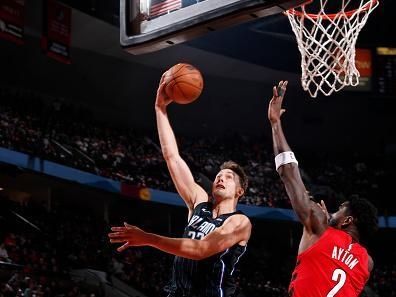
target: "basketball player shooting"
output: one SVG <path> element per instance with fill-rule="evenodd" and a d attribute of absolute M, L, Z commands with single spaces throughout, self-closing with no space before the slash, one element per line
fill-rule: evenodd
<path fill-rule="evenodd" d="M 368 254 L 366 249 L 359 242 L 364 241 L 377 227 L 376 209 L 367 199 L 355 198 L 341 204 L 338 211 L 333 214 L 329 214 L 323 201 L 319 204 L 311 200 L 302 181 L 298 167 L 298 163 L 285 138 L 281 123 L 281 116 L 285 111 L 282 107 L 283 98 L 287 85 L 287 81 L 281 81 L 278 86 L 273 86 L 273 96 L 269 104 L 268 115 L 272 130 L 276 169 L 284 184 L 293 208 L 304 227 L 302 236 L 299 246 L 296 265 L 289 288 L 289 296 L 298 297 L 357 297 L 361 293 L 373 267 L 373 260 Z"/>
<path fill-rule="evenodd" d="M 123 245 L 116 250 L 120 252 L 131 246 L 150 246 L 168 253 L 175 255 L 171 280 L 166 289 L 169 297 L 233 297 L 236 290 L 235 274 L 237 263 L 246 250 L 251 231 L 251 224 L 248 218 L 242 213 L 236 210 L 238 200 L 245 193 L 247 186 L 247 176 L 239 165 L 231 161 L 225 162 L 216 176 L 212 186 L 212 200 L 202 187 L 196 183 L 188 166 L 179 154 L 177 143 L 167 115 L 167 106 L 173 101 L 164 93 L 165 83 L 163 74 L 157 93 L 155 107 L 158 131 L 162 152 L 165 159 L 173 181 L 179 194 L 184 201 L 188 209 L 188 222 L 183 234 L 182 238 L 171 238 L 145 232 L 137 227 L 125 224 L 121 227 L 114 227 L 109 235 L 111 243 L 122 243 Z"/>

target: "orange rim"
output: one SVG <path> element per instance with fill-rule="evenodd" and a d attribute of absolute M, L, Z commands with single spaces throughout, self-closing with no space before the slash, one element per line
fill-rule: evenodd
<path fill-rule="evenodd" d="M 286 12 L 299 17 L 306 16 L 307 16 L 315 20 L 321 17 L 326 19 L 330 19 L 332 20 L 341 15 L 343 17 L 348 17 L 352 16 L 357 10 L 366 11 L 368 10 L 378 2 L 378 0 L 370 0 L 365 4 L 361 7 L 361 8 L 348 11 L 341 14 L 340 13 L 328 14 L 310 14 L 295 10 L 294 8 L 292 9 L 286 10 L 288 11 Z"/>

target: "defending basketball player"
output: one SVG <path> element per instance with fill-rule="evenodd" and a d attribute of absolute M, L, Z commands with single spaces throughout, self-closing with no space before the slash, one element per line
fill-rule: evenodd
<path fill-rule="evenodd" d="M 363 289 L 373 268 L 373 261 L 365 249 L 359 242 L 364 241 L 377 227 L 376 208 L 368 201 L 361 198 L 352 199 L 342 204 L 337 212 L 333 214 L 328 214 L 324 203 L 318 204 L 311 200 L 302 181 L 298 167 L 298 163 L 285 138 L 281 123 L 281 116 L 285 111 L 282 107 L 283 96 L 286 90 L 287 82 L 281 81 L 278 86 L 273 88 L 273 96 L 269 104 L 268 116 L 272 129 L 276 168 L 284 184 L 293 208 L 304 227 L 299 247 L 296 266 L 294 270 L 289 288 L 289 295 L 295 297 L 357 297 Z"/>
<path fill-rule="evenodd" d="M 122 227 L 113 227 L 109 235 L 111 243 L 124 243 L 117 250 L 122 251 L 131 246 L 151 246 L 176 256 L 174 262 L 170 285 L 166 289 L 169 297 L 229 297 L 233 296 L 236 290 L 235 275 L 237 263 L 245 252 L 251 232 L 251 224 L 248 218 L 242 213 L 236 210 L 237 202 L 246 190 L 248 181 L 243 169 L 237 164 L 231 161 L 224 163 L 214 180 L 212 188 L 212 197 L 210 198 L 203 188 L 196 183 L 188 166 L 179 154 L 177 143 L 167 115 L 167 107 L 172 101 L 165 93 L 164 73 L 157 92 L 155 107 L 158 131 L 162 152 L 174 183 L 178 192 L 183 199 L 188 209 L 188 222 L 182 238 L 171 238 L 145 232 L 137 227 L 126 224 Z"/>

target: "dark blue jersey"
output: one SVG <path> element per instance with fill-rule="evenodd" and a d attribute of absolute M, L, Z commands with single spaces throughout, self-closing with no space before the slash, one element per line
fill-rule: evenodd
<path fill-rule="evenodd" d="M 246 250 L 246 247 L 237 244 L 220 253 L 199 261 L 184 258 L 176 256 L 173 265 L 172 278 L 170 284 L 166 289 L 170 294 L 169 296 L 208 297 L 232 297 L 236 289 L 235 278 L 236 266 L 240 259 Z M 221 215 L 216 218 L 212 218 L 212 203 L 204 202 L 196 206 L 190 219 L 184 231 L 183 237 L 195 239 L 199 240 L 214 230 L 222 225 L 227 218 L 235 214 L 243 214 L 239 211 Z"/>

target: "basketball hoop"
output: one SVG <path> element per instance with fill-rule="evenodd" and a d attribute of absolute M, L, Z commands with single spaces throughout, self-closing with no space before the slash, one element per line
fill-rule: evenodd
<path fill-rule="evenodd" d="M 298 42 L 298 47 L 302 57 L 301 64 L 302 72 L 302 76 L 301 80 L 303 89 L 309 93 L 311 97 L 315 98 L 319 91 L 328 96 L 346 86 L 355 86 L 359 84 L 359 79 L 360 75 L 355 65 L 355 47 L 358 36 L 363 26 L 365 25 L 369 15 L 379 4 L 378 0 L 316 0 L 296 8 L 285 11 L 288 17 Z"/>

